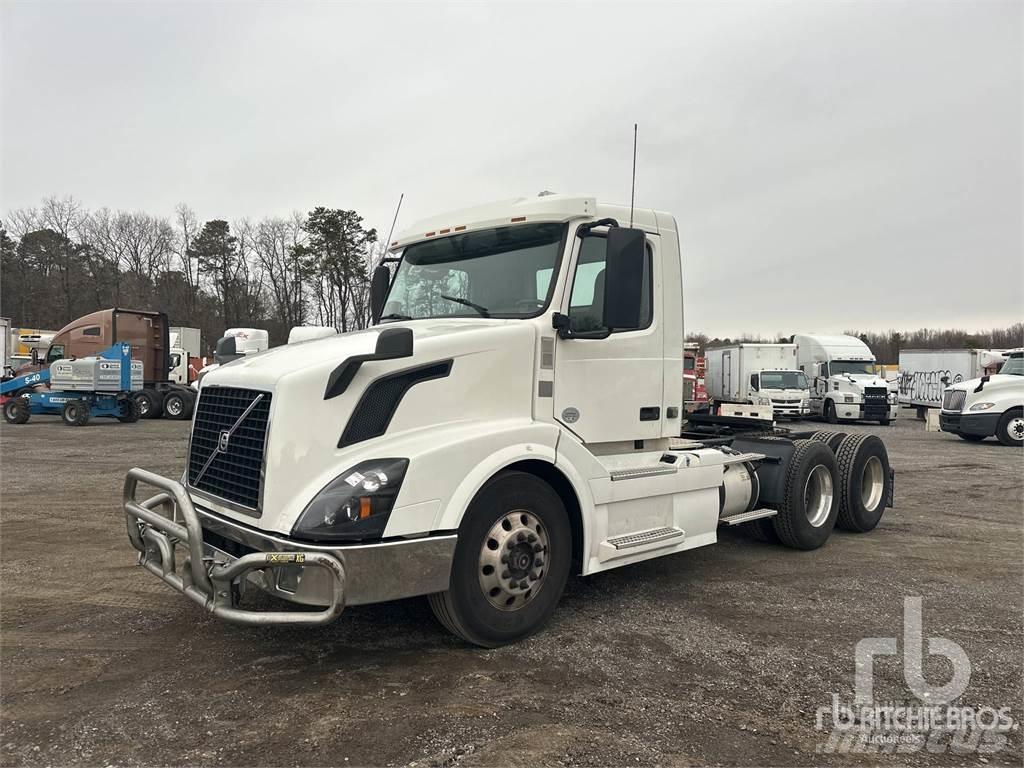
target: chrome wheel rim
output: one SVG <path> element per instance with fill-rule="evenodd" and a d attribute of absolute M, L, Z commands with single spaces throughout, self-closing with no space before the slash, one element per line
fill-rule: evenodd
<path fill-rule="evenodd" d="M 497 520 L 484 538 L 481 547 L 478 566 L 479 585 L 487 601 L 495 608 L 505 611 L 518 610 L 534 599 L 546 580 L 549 543 L 545 527 L 536 516 L 525 510 L 512 510 Z"/>
<path fill-rule="evenodd" d="M 1009 421 L 1007 428 L 1007 433 L 1010 438 L 1016 441 L 1024 441 L 1024 417 L 1015 417 Z"/>
<path fill-rule="evenodd" d="M 805 484 L 804 493 L 805 512 L 808 522 L 814 527 L 820 527 L 828 517 L 831 510 L 834 491 L 831 473 L 825 465 L 819 464 L 812 469 Z"/>
<path fill-rule="evenodd" d="M 868 511 L 874 511 L 881 501 L 884 488 L 884 473 L 882 463 L 878 457 L 870 456 L 865 466 L 861 481 L 861 497 L 864 508 Z"/>
<path fill-rule="evenodd" d="M 141 397 L 136 400 L 139 406 L 139 411 L 140 415 L 144 415 L 148 413 L 149 409 L 149 401 L 147 397 Z"/>
<path fill-rule="evenodd" d="M 183 410 L 183 405 L 179 398 L 170 398 L 165 405 L 165 408 L 169 415 L 176 416 L 181 414 Z"/>

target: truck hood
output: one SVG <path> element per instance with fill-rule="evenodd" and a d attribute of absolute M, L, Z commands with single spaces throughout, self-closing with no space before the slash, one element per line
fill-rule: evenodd
<path fill-rule="evenodd" d="M 207 374 L 203 381 L 195 425 L 202 419 L 202 395 L 211 387 L 234 387 L 270 392 L 271 400 L 264 455 L 260 518 L 208 497 L 203 503 L 218 513 L 268 531 L 287 534 L 312 497 L 334 479 L 363 460 L 391 457 L 416 459 L 409 445 L 417 436 L 451 424 L 531 417 L 534 366 L 523 362 L 533 360 L 536 331 L 534 325 L 515 320 L 455 318 L 391 323 L 365 330 L 283 346 L 233 361 Z M 331 373 L 349 357 L 373 353 L 381 330 L 407 326 L 414 334 L 412 357 L 364 361 L 343 393 L 323 399 Z M 411 385 L 398 396 L 375 394 L 373 400 L 361 405 L 362 397 L 372 383 L 390 374 L 451 361 L 445 374 Z M 384 433 L 352 441 L 340 440 L 351 420 L 364 424 L 368 410 L 388 408 L 390 415 L 384 422 Z M 404 485 L 395 508 L 408 504 Z"/>
<path fill-rule="evenodd" d="M 1001 390 L 1006 388 L 1017 387 L 1024 388 L 1024 377 L 1016 375 L 996 374 L 988 376 L 982 391 L 993 389 L 997 389 Z M 959 382 L 946 388 L 950 390 L 966 390 L 972 392 L 982 383 L 983 377 Z"/>
<path fill-rule="evenodd" d="M 834 377 L 853 386 L 853 388 L 862 390 L 868 387 L 888 387 L 888 382 L 884 379 L 872 374 L 844 374 Z"/>

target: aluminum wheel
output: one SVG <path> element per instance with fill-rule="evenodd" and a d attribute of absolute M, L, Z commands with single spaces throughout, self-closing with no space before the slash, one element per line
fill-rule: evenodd
<path fill-rule="evenodd" d="M 165 411 L 169 416 L 174 417 L 180 416 L 184 410 L 184 403 L 180 397 L 170 397 L 165 402 L 164 407 Z"/>
<path fill-rule="evenodd" d="M 832 476 L 828 468 L 822 464 L 818 464 L 809 473 L 804 490 L 804 505 L 808 522 L 814 527 L 819 527 L 828 519 L 832 506 L 834 494 Z"/>
<path fill-rule="evenodd" d="M 526 510 L 514 510 L 501 517 L 491 528 L 482 544 L 479 560 L 479 584 L 484 595 L 492 606 L 501 610 L 512 611 L 522 607 L 535 597 L 542 587 L 547 573 L 548 537 L 546 530 L 538 518 Z"/>
<path fill-rule="evenodd" d="M 876 509 L 881 501 L 884 490 L 885 480 L 883 466 L 878 456 L 871 456 L 866 463 L 864 469 L 861 480 L 861 497 L 863 506 L 867 511 L 872 512 Z"/>

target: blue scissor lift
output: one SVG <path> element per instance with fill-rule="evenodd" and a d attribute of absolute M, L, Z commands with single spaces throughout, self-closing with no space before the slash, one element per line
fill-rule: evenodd
<path fill-rule="evenodd" d="M 22 424 L 28 421 L 31 415 L 45 414 L 59 415 L 68 426 L 85 426 L 92 416 L 117 418 L 120 422 L 133 423 L 139 419 L 138 405 L 132 396 L 131 369 L 131 346 L 125 343 L 117 343 L 95 356 L 101 359 L 120 361 L 120 388 L 114 391 L 44 390 L 34 390 L 17 394 L 22 390 L 49 383 L 51 379 L 51 373 L 49 369 L 20 376 L 0 382 L 0 403 L 5 421 L 11 424 Z"/>

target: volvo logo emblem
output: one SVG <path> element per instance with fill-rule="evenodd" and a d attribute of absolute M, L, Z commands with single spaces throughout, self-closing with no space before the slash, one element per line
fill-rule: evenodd
<path fill-rule="evenodd" d="M 231 432 L 227 430 L 222 430 L 219 435 L 217 450 L 220 452 L 226 452 L 229 446 Z"/>

